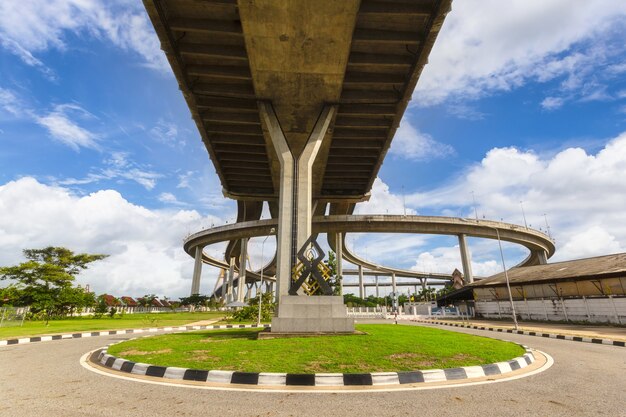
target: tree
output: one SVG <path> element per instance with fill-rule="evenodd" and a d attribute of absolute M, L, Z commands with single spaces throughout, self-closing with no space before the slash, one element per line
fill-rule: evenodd
<path fill-rule="evenodd" d="M 86 295 L 86 291 L 80 287 L 72 286 L 77 274 L 88 267 L 89 263 L 103 259 L 108 255 L 96 254 L 75 254 L 67 248 L 50 246 L 42 249 L 24 249 L 23 253 L 27 261 L 16 266 L 0 267 L 0 279 L 14 281 L 11 285 L 14 297 L 13 302 L 17 305 L 29 305 L 33 313 L 44 312 L 47 323 L 52 316 L 64 316 L 78 308 L 86 307 L 92 305 L 94 301 L 93 296 Z"/>
<path fill-rule="evenodd" d="M 333 295 L 340 295 L 342 277 L 337 274 L 337 262 L 335 253 L 332 250 L 328 252 L 328 259 L 323 262 L 329 267 L 330 271 L 330 277 L 329 284 L 333 290 Z"/>
<path fill-rule="evenodd" d="M 153 302 L 157 297 L 155 294 L 147 294 L 142 297 L 137 299 L 138 302 L 140 306 L 145 307 L 147 308 L 152 306 Z"/>
<path fill-rule="evenodd" d="M 435 298 L 439 298 L 455 290 L 451 283 L 446 283 L 444 287 L 438 290 L 435 295 Z"/>
<path fill-rule="evenodd" d="M 249 305 L 241 308 L 234 312 L 232 316 L 234 320 L 240 321 L 256 321 L 258 317 L 258 310 L 259 296 L 251 298 L 248 303 Z M 276 303 L 275 305 L 273 294 L 266 292 L 262 294 L 261 315 L 261 321 L 266 322 L 271 321 L 274 314 Z"/>
<path fill-rule="evenodd" d="M 422 288 L 417 294 L 418 299 L 421 301 L 427 301 L 431 300 L 435 298 L 435 292 L 436 292 L 435 288 L 431 287 L 426 287 L 428 288 Z"/>
<path fill-rule="evenodd" d="M 206 306 L 208 302 L 210 297 L 206 295 L 194 294 L 188 297 L 181 297 L 180 301 L 180 305 L 193 306 L 196 308 L 198 308 L 202 306 Z"/>

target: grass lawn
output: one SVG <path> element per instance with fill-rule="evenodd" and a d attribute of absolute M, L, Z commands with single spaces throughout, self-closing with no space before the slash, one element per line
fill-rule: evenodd
<path fill-rule="evenodd" d="M 325 372 L 356 373 L 445 368 L 485 364 L 507 360 L 523 355 L 524 350 L 518 345 L 493 339 L 424 327 L 382 324 L 378 325 L 357 325 L 357 329 L 368 334 L 360 335 L 256 340 L 257 329 L 214 330 L 157 336 L 120 343 L 109 348 L 110 354 L 133 361 L 165 366 L 173 366 L 209 370 L 213 369 L 258 372 L 314 373 Z"/>
<path fill-rule="evenodd" d="M 0 327 L 0 339 L 48 334 L 104 330 L 151 327 L 160 327 L 186 324 L 202 320 L 218 319 L 224 316 L 224 312 L 181 312 L 179 313 L 149 313 L 128 314 L 111 318 L 107 316 L 97 319 L 80 317 L 58 320 L 51 320 L 46 327 L 45 321 L 25 321 L 23 327 Z"/>

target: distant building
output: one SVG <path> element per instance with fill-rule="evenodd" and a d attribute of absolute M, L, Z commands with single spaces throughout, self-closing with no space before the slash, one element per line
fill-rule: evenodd
<path fill-rule="evenodd" d="M 127 307 L 131 307 L 134 308 L 139 306 L 138 302 L 134 299 L 132 297 L 126 296 L 122 296 L 121 299 L 122 303 Z"/>
<path fill-rule="evenodd" d="M 525 267 L 513 268 L 507 271 L 517 315 L 524 319 L 578 321 L 607 322 L 626 324 L 626 253 L 611 255 Z M 466 286 L 472 289 L 475 302 L 475 315 L 487 317 L 495 317 L 510 316 L 510 305 L 504 272 Z"/>
<path fill-rule="evenodd" d="M 514 268 L 507 271 L 513 299 L 525 299 L 587 297 L 626 296 L 626 253 L 616 254 L 526 267 Z M 470 285 L 474 291 L 474 299 L 479 300 L 485 300 L 508 299 L 504 272 L 493 276 Z"/>
<path fill-rule="evenodd" d="M 122 305 L 120 301 L 120 300 L 113 296 L 108 294 L 104 294 L 103 293 L 102 298 L 104 302 L 107 307 L 117 307 Z"/>

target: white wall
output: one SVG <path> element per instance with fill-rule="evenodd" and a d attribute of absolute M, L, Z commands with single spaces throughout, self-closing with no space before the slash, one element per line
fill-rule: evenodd
<path fill-rule="evenodd" d="M 546 299 L 518 300 L 514 302 L 517 315 L 523 319 L 536 320 L 567 321 L 607 322 L 621 324 L 626 324 L 626 297 L 609 297 L 597 298 L 559 299 L 558 298 Z M 506 301 L 475 301 L 475 314 L 487 318 L 511 317 L 510 303 Z"/>

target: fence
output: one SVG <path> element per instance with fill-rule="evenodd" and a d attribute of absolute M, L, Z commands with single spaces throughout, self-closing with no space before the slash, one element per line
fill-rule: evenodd
<path fill-rule="evenodd" d="M 619 297 L 610 296 L 606 297 L 558 298 L 540 299 L 518 300 L 514 301 L 515 310 L 518 317 L 529 320 L 561 321 L 600 322 L 622 324 L 626 324 L 626 297 Z M 511 317 L 511 309 L 509 301 L 477 301 L 475 305 L 476 315 L 489 318 Z"/>
<path fill-rule="evenodd" d="M 29 311 L 29 307 L 0 307 L 0 327 L 22 326 L 26 315 Z"/>
<path fill-rule="evenodd" d="M 385 318 L 387 313 L 386 308 L 378 306 L 380 307 L 347 307 L 347 312 L 349 317 L 360 318 Z"/>

